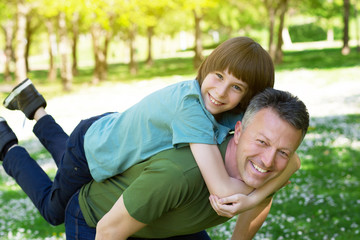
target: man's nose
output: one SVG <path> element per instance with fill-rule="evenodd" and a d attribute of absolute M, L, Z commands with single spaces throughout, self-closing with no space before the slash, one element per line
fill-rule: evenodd
<path fill-rule="evenodd" d="M 273 165 L 275 160 L 276 154 L 276 149 L 272 149 L 271 148 L 267 149 L 263 155 L 263 156 L 262 160 L 265 167 L 267 168 L 271 168 Z"/>

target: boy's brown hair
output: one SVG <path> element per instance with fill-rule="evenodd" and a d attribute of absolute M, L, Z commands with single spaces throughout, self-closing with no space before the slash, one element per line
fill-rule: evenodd
<path fill-rule="evenodd" d="M 246 37 L 235 37 L 224 42 L 217 47 L 213 51 L 202 63 L 198 70 L 198 74 L 196 78 L 201 86 L 203 81 L 208 74 L 217 71 L 223 71 L 228 70 L 228 73 L 248 84 L 248 91 L 239 104 L 239 105 L 232 110 L 233 111 L 238 113 L 245 110 L 253 96 L 262 91 L 266 88 L 274 86 L 274 64 L 269 54 L 256 42 L 250 38 Z"/>

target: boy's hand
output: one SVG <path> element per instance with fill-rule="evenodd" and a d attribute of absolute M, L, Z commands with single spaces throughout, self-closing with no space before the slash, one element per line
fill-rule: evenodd
<path fill-rule="evenodd" d="M 239 214 L 254 207 L 255 206 L 251 201 L 250 197 L 246 195 L 240 194 L 237 194 L 227 197 L 221 199 L 214 195 L 210 195 L 209 199 L 211 204 L 211 205 L 218 215 L 221 216 L 230 218 Z"/>

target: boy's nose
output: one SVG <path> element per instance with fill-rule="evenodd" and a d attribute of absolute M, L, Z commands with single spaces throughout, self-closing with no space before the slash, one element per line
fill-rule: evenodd
<path fill-rule="evenodd" d="M 227 87 L 224 85 L 220 85 L 217 87 L 217 91 L 216 91 L 219 97 L 223 97 L 226 96 L 227 92 Z"/>

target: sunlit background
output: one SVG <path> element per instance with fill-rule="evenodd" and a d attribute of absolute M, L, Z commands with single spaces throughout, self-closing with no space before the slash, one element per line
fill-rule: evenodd
<path fill-rule="evenodd" d="M 83 118 L 108 111 L 123 111 L 151 92 L 172 83 L 195 78 L 198 65 L 219 43 L 236 36 L 248 36 L 260 43 L 271 55 L 276 65 L 275 87 L 297 94 L 306 104 L 312 117 L 309 132 L 299 150 L 303 168 L 292 178 L 292 183 L 277 194 L 270 215 L 254 239 L 342 239 L 346 240 L 360 239 L 360 192 L 359 188 L 360 156 L 360 58 L 359 48 L 360 28 L 358 17 L 360 1 L 354 0 L 176 0 L 61 0 L 0 0 L 0 93 L 1 101 L 16 84 L 27 77 L 31 78 L 48 102 L 47 109 L 68 132 Z M 65 239 L 64 226 L 52 227 L 44 221 L 19 187 L 0 167 L 0 239 Z M 23 114 L 0 107 L 0 115 L 6 118 L 20 140 L 20 144 L 24 145 L 52 177 L 56 170 L 50 155 L 44 150 L 32 133 L 33 122 L 24 120 Z M 235 222 L 234 218 L 227 223 L 207 230 L 213 239 L 229 239 Z"/>

